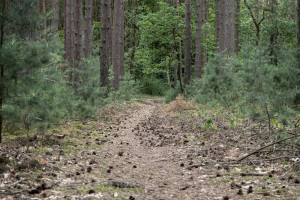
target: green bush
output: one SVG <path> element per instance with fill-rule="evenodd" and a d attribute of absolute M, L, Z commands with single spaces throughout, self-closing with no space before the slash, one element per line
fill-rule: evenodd
<path fill-rule="evenodd" d="M 241 49 L 240 55 L 229 59 L 224 58 L 224 56 L 218 55 L 211 59 L 205 68 L 203 76 L 201 80 L 192 83 L 186 90 L 186 95 L 193 96 L 197 102 L 206 103 L 214 102 L 219 103 L 225 107 L 234 109 L 238 109 L 246 113 L 255 120 L 262 120 L 268 117 L 274 118 L 278 118 L 285 120 L 288 116 L 292 116 L 295 110 L 291 109 L 294 105 L 297 94 L 297 88 L 299 85 L 299 75 L 300 71 L 297 67 L 297 63 L 294 57 L 295 54 L 288 51 L 285 52 L 286 58 L 276 66 L 271 64 L 267 49 L 262 47 L 257 47 L 251 48 L 247 46 Z"/>
<path fill-rule="evenodd" d="M 164 96 L 165 92 L 166 91 L 168 90 L 168 86 L 166 82 L 167 81 L 161 80 L 163 79 L 158 79 L 154 77 L 149 77 L 151 78 L 145 77 L 141 80 L 140 85 L 141 83 L 141 92 L 144 94 L 156 96 Z"/>

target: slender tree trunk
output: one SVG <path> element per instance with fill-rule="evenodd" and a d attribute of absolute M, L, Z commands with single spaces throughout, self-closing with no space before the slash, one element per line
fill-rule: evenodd
<path fill-rule="evenodd" d="M 240 0 L 235 0 L 235 53 L 238 54 L 239 52 L 239 44 L 240 28 L 240 21 L 239 17 L 240 13 Z"/>
<path fill-rule="evenodd" d="M 92 0 L 85 0 L 85 47 L 84 51 L 85 55 L 86 58 L 90 56 L 91 52 L 92 38 Z"/>
<path fill-rule="evenodd" d="M 0 82 L 0 144 L 2 141 L 2 136 L 3 120 L 3 116 L 2 111 L 3 107 L 4 93 L 4 87 L 2 82 Z M 2 48 L 4 39 L 4 20 L 1 20 L 0 23 L 0 49 Z M 0 64 L 0 76 L 2 81 L 4 78 L 4 67 L 1 61 Z M 4 0 L 1 2 L 2 4 L 1 6 L 0 4 L 2 11 L 3 14 L 5 10 L 5 0 Z"/>
<path fill-rule="evenodd" d="M 101 39 L 100 60 L 100 79 L 101 87 L 107 87 L 109 84 L 109 73 L 111 45 L 111 9 L 110 0 L 101 0 L 101 7 L 100 5 L 101 11 Z"/>
<path fill-rule="evenodd" d="M 226 8 L 225 3 L 226 0 L 216 0 L 216 10 L 215 8 L 216 16 L 216 23 L 215 21 L 216 27 L 216 39 L 218 52 L 221 53 L 225 50 L 225 20 L 226 22 L 225 13 L 226 13 L 225 8 Z"/>
<path fill-rule="evenodd" d="M 226 21 L 225 28 L 225 48 L 227 55 L 233 56 L 235 52 L 235 42 L 236 40 L 235 35 L 236 31 L 235 26 L 235 16 L 236 18 L 235 11 L 235 0 L 226 0 L 225 3 L 226 6 L 225 11 L 225 17 Z"/>
<path fill-rule="evenodd" d="M 64 55 L 64 59 L 67 59 L 67 41 L 68 35 L 67 37 L 68 31 L 67 27 L 68 25 L 68 7 L 67 9 L 68 4 L 68 0 L 65 0 L 64 3 L 64 51 L 65 51 Z"/>
<path fill-rule="evenodd" d="M 131 49 L 132 47 L 130 54 L 129 71 L 130 73 L 133 68 L 134 59 L 136 48 L 136 44 L 135 40 L 136 32 L 135 26 L 136 26 L 135 22 L 136 14 L 136 9 L 135 0 L 132 0 L 132 9 L 131 7 L 132 11 L 132 16 L 133 14 L 132 18 L 131 29 L 131 35 L 130 33 L 131 39 Z"/>
<path fill-rule="evenodd" d="M 202 26 L 204 23 L 204 6 L 202 0 L 197 0 L 196 3 L 196 12 L 197 16 L 196 23 L 196 43 L 195 60 L 194 77 L 197 78 L 201 78 L 202 72 L 202 70 L 204 66 L 203 43 L 202 45 Z"/>
<path fill-rule="evenodd" d="M 125 26 L 124 28 L 125 22 L 124 5 L 124 0 L 121 0 L 120 3 L 120 12 L 119 12 L 121 24 L 120 27 L 120 36 L 119 34 L 120 40 L 120 72 L 120 76 L 123 77 L 125 73 L 124 65 L 124 61 L 125 45 Z"/>
<path fill-rule="evenodd" d="M 187 85 L 190 83 L 191 71 L 191 33 L 191 16 L 190 1 L 188 0 L 186 0 L 186 4 L 185 19 L 186 26 L 185 31 L 185 63 L 184 84 Z"/>
<path fill-rule="evenodd" d="M 113 86 L 115 91 L 119 91 L 120 79 L 120 75 L 121 77 L 124 73 L 124 9 L 123 0 L 114 0 L 114 9 L 113 13 L 114 17 L 113 20 L 112 41 L 112 61 L 114 77 Z"/>
<path fill-rule="evenodd" d="M 204 22 L 205 24 L 209 23 L 209 4 L 208 0 L 204 0 Z M 203 50 L 204 62 L 204 66 L 208 61 L 208 56 L 207 52 L 208 48 L 208 44 L 206 42 L 205 48 Z M 206 39 L 207 38 L 208 38 L 210 33 L 207 29 L 204 33 Z"/>
<path fill-rule="evenodd" d="M 60 17 L 59 14 L 59 0 L 51 0 L 50 3 L 52 5 L 50 5 L 53 12 L 53 15 L 51 19 L 51 29 L 52 35 L 56 35 L 58 34 L 59 18 Z"/>
<path fill-rule="evenodd" d="M 297 22 L 298 26 L 298 36 L 297 34 L 298 38 L 298 49 L 299 47 L 298 52 L 298 67 L 300 70 L 300 0 L 297 1 L 298 7 L 297 5 L 298 12 L 297 10 L 298 14 L 298 18 Z"/>
<path fill-rule="evenodd" d="M 70 70 L 69 71 L 69 80 L 70 84 L 72 84 L 73 78 L 73 74 L 72 70 L 74 66 L 74 48 L 75 50 L 74 43 L 74 22 L 73 11 L 74 9 L 73 0 L 66 0 L 66 14 L 67 18 L 66 25 L 66 32 L 67 34 L 65 36 L 66 44 L 67 48 L 66 46 L 67 52 L 66 50 L 66 55 L 69 65 Z"/>
<path fill-rule="evenodd" d="M 277 0 L 270 0 L 271 14 L 273 26 L 273 30 L 271 31 L 270 38 L 270 49 L 271 63 L 275 65 L 277 65 L 277 60 L 278 62 L 276 48 L 277 47 L 277 43 L 278 31 L 276 15 L 277 15 Z"/>
<path fill-rule="evenodd" d="M 75 10 L 75 49 L 74 54 L 75 68 L 76 72 L 75 75 L 74 80 L 76 83 L 80 83 L 81 82 L 79 74 L 79 71 L 82 70 L 81 62 L 82 56 L 82 18 L 83 20 L 82 11 L 82 0 L 76 0 L 75 3 L 76 3 Z"/>

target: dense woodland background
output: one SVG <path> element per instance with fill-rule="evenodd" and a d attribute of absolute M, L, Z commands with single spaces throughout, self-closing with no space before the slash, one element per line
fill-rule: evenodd
<path fill-rule="evenodd" d="M 123 101 L 138 98 L 143 94 L 159 96 L 165 96 L 166 102 L 170 102 L 182 93 L 187 98 L 193 98 L 196 102 L 212 106 L 219 106 L 233 111 L 234 115 L 246 116 L 255 121 L 265 122 L 270 128 L 274 126 L 281 128 L 297 125 L 299 121 L 300 85 L 300 56 L 299 52 L 300 40 L 300 1 L 293 0 L 109 0 L 22 0 L 0 0 L 0 66 L 1 70 L 0 89 L 0 135 L 10 133 L 21 129 L 28 132 L 34 130 L 41 132 L 68 119 L 85 119 L 94 117 L 95 111 L 111 101 Z"/>

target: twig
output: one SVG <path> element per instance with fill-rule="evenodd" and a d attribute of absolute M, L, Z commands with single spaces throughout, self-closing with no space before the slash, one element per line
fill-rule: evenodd
<path fill-rule="evenodd" d="M 282 157 L 278 157 L 269 159 L 255 160 L 251 161 L 254 162 L 258 162 L 267 161 L 271 161 L 283 159 L 288 158 L 299 158 L 296 156 L 280 156 Z"/>
<path fill-rule="evenodd" d="M 298 137 L 300 137 L 300 135 L 295 135 L 290 137 L 274 142 L 259 149 L 252 152 L 241 158 L 236 161 L 239 162 L 240 162 L 245 159 L 258 152 L 261 150 L 262 150 L 271 146 L 275 144 L 278 144 L 284 141 L 292 139 Z"/>

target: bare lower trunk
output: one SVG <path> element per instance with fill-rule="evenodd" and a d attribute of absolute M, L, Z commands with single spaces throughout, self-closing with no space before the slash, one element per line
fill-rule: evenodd
<path fill-rule="evenodd" d="M 111 45 L 111 39 L 110 41 L 111 35 L 111 9 L 110 0 L 101 0 L 101 39 L 100 60 L 100 77 L 101 87 L 107 87 L 109 84 L 109 73 Z"/>
<path fill-rule="evenodd" d="M 3 108 L 4 92 L 4 88 L 3 83 L 0 82 L 0 143 L 2 142 L 2 138 L 3 118 L 2 110 Z M 3 19 L 0 23 L 0 49 L 2 48 L 4 39 L 4 24 Z M 0 64 L 0 76 L 2 81 L 4 78 L 4 67 L 1 61 Z M 0 3 L 2 3 L 1 6 L 0 4 L 1 8 L 3 14 L 5 10 L 5 7 L 6 1 L 4 0 Z"/>
<path fill-rule="evenodd" d="M 297 19 L 298 27 L 298 49 L 299 47 L 298 52 L 298 67 L 300 70 L 300 0 L 298 0 L 298 7 L 297 5 L 298 9 L 298 21 Z"/>
<path fill-rule="evenodd" d="M 59 14 L 59 0 L 51 0 L 50 2 L 52 11 L 53 13 L 53 15 L 51 19 L 51 31 L 53 35 L 57 35 L 58 34 L 59 18 L 60 17 Z"/>
<path fill-rule="evenodd" d="M 195 58 L 195 62 L 194 77 L 197 78 L 201 78 L 202 72 L 202 70 L 204 66 L 204 56 L 202 40 L 202 26 L 205 22 L 204 7 L 202 0 L 197 0 L 196 5 L 197 20 L 196 21 L 196 45 Z"/>
<path fill-rule="evenodd" d="M 75 10 L 75 33 L 75 49 L 74 53 L 75 69 L 76 70 L 74 80 L 75 82 L 79 83 L 81 82 L 79 74 L 79 71 L 82 70 L 81 62 L 82 56 L 82 18 L 83 20 L 82 13 L 82 0 L 76 0 L 75 3 L 76 3 Z"/>
<path fill-rule="evenodd" d="M 120 75 L 121 77 L 124 73 L 124 9 L 123 0 L 115 0 L 114 3 L 114 11 L 112 37 L 112 61 L 114 78 L 113 85 L 115 91 L 119 91 L 120 79 Z"/>
<path fill-rule="evenodd" d="M 85 47 L 84 51 L 85 55 L 86 58 L 90 56 L 91 52 L 92 38 L 92 0 L 86 0 L 85 3 Z"/>
<path fill-rule="evenodd" d="M 190 72 L 191 64 L 191 16 L 190 1 L 188 0 L 186 0 L 186 8 L 185 17 L 186 23 L 185 36 L 185 63 L 184 84 L 187 85 L 190 83 L 191 71 Z"/>

